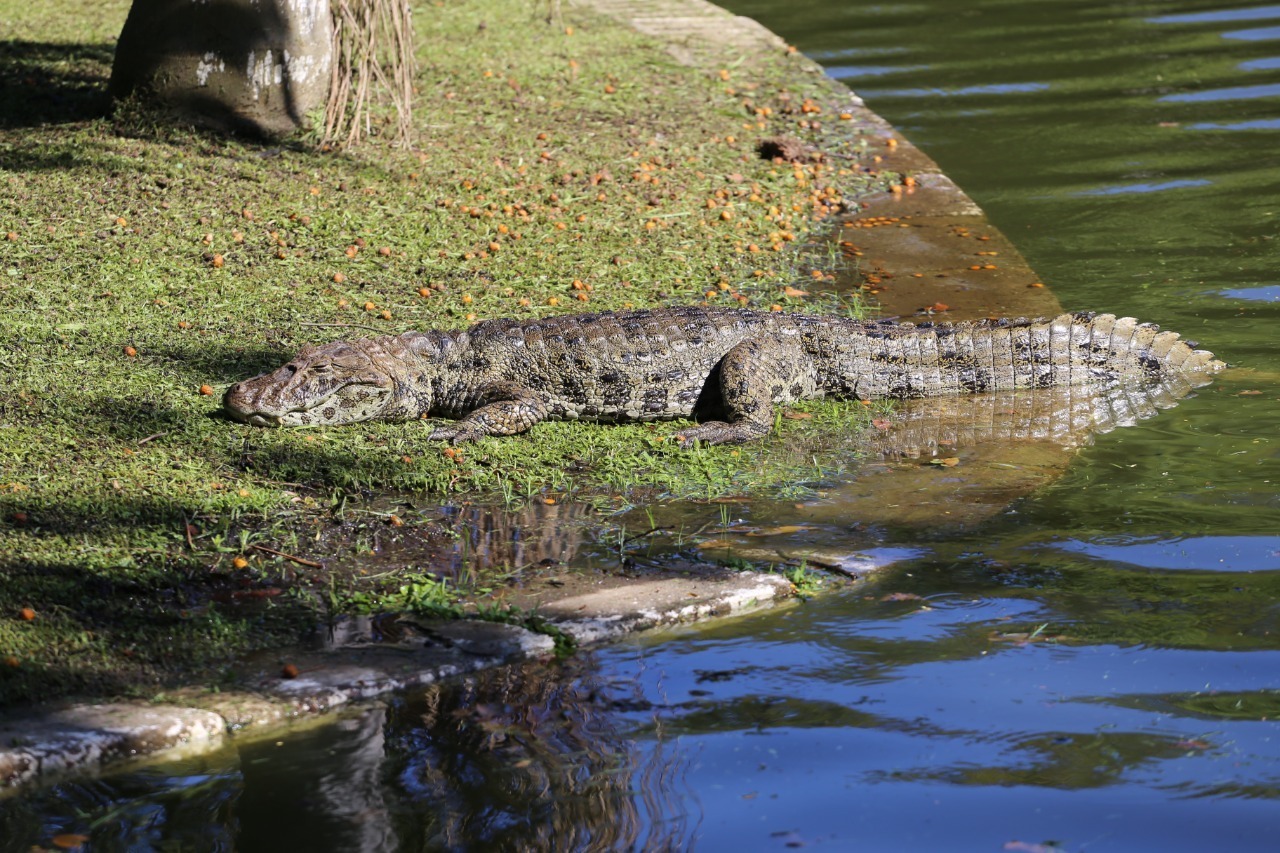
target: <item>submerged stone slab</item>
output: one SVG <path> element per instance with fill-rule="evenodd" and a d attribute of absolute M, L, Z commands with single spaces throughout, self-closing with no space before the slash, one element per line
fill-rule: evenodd
<path fill-rule="evenodd" d="M 869 200 L 868 206 L 841 229 L 838 236 L 848 251 L 856 251 L 859 263 L 854 283 L 862 287 L 878 304 L 883 316 L 910 320 L 923 313 L 922 320 L 949 321 L 995 317 L 1053 317 L 1063 310 L 1053 293 L 1043 285 L 1015 247 L 980 214 L 942 213 L 916 201 L 914 194 L 905 198 L 889 195 Z M 875 217 L 898 218 L 898 227 L 860 227 L 858 223 L 874 221 Z"/>

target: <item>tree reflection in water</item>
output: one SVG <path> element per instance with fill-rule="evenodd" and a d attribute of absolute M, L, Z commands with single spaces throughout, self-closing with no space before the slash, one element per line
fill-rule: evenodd
<path fill-rule="evenodd" d="M 696 800 L 685 781 L 688 757 L 667 753 L 660 738 L 639 748 L 629 735 L 630 729 L 612 711 L 643 711 L 649 704 L 626 685 L 603 684 L 588 655 L 565 663 L 541 662 L 481 672 L 458 683 L 429 688 L 396 709 L 389 751 L 394 757 L 397 785 L 404 800 L 398 811 L 403 850 L 463 849 L 506 850 L 680 850 L 690 847 L 697 820 L 686 813 L 687 804 Z"/>

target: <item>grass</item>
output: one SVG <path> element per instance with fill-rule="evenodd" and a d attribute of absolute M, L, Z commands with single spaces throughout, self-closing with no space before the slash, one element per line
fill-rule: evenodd
<path fill-rule="evenodd" d="M 235 425 L 217 414 L 220 392 L 232 382 L 284 363 L 303 343 L 429 327 L 459 328 L 482 318 L 702 302 L 809 310 L 812 297 L 786 297 L 784 287 L 823 276 L 823 254 L 801 248 L 843 200 L 875 182 L 845 158 L 800 165 L 765 162 L 754 153 L 759 138 L 783 133 L 813 137 L 834 154 L 856 154 L 859 146 L 834 115 L 813 111 L 830 90 L 797 56 L 757 56 L 723 71 L 679 67 L 656 42 L 572 7 L 550 26 L 534 4 L 504 0 L 452 2 L 418 10 L 417 128 L 411 151 L 375 141 L 346 155 L 318 150 L 303 138 L 270 145 L 204 135 L 132 107 L 107 117 L 103 95 L 126 2 L 0 2 L 0 114 L 0 705 L 76 693 L 148 695 L 170 683 L 216 680 L 230 657 L 296 640 L 324 609 L 317 596 L 296 589 L 254 607 L 226 603 L 226 592 L 281 575 L 289 566 L 245 549 L 241 533 L 270 537 L 282 509 L 324 515 L 327 494 L 377 490 L 529 496 L 547 489 L 652 487 L 675 495 L 746 489 L 788 481 L 770 461 L 811 427 L 795 422 L 768 446 L 679 452 L 662 439 L 673 427 L 545 424 L 520 439 L 489 439 L 450 455 L 424 441 L 426 426 L 371 424 L 332 430 L 267 431 Z"/>
<path fill-rule="evenodd" d="M 790 581 L 796 591 L 796 595 L 802 598 L 807 598 L 811 597 L 821 590 L 823 583 L 822 577 L 809 570 L 805 564 L 788 569 L 784 572 L 784 576 Z"/>

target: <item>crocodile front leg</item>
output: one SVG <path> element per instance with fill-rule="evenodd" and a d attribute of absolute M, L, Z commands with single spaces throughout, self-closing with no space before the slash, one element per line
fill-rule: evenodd
<path fill-rule="evenodd" d="M 806 370 L 807 358 L 799 350 L 771 337 L 746 339 L 727 352 L 719 364 L 719 379 L 722 403 L 728 421 L 708 421 L 682 431 L 676 436 L 682 448 L 689 448 L 699 441 L 711 444 L 738 444 L 755 440 L 771 433 L 774 421 L 773 403 L 817 396 L 816 379 L 812 370 Z"/>
<path fill-rule="evenodd" d="M 517 383 L 497 380 L 482 387 L 477 396 L 477 407 L 457 422 L 436 429 L 428 436 L 429 440 L 444 440 L 456 444 L 475 440 L 488 435 L 509 435 L 523 432 L 547 417 L 547 403 L 533 391 Z"/>

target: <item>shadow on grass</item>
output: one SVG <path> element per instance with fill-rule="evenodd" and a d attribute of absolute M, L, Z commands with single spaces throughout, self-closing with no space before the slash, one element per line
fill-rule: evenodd
<path fill-rule="evenodd" d="M 245 451 L 239 465 L 247 472 L 273 479 L 362 492 L 372 487 L 394 488 L 414 485 L 407 482 L 399 482 L 389 467 L 399 458 L 390 451 L 378 459 L 367 452 L 340 446 L 269 446 L 254 439 L 267 436 L 267 429 L 255 427 L 241 427 L 245 432 Z M 431 447 L 426 438 L 429 428 L 425 425 L 405 424 L 403 428 L 421 430 L 422 440 L 421 451 Z"/>
<path fill-rule="evenodd" d="M 49 448 L 57 445 L 59 435 L 68 434 L 67 441 L 105 437 L 132 444 L 174 433 L 187 432 L 193 424 L 192 415 L 171 405 L 160 391 L 144 395 L 126 392 L 117 395 L 107 395 L 78 399 L 68 396 L 57 397 L 50 395 L 39 399 L 35 408 L 21 410 L 22 419 L 39 427 L 49 438 Z M 217 403 L 211 402 L 211 411 Z"/>
<path fill-rule="evenodd" d="M 77 435 L 104 436 L 131 443 L 162 434 L 186 432 L 209 416 L 232 423 L 221 415 L 221 399 L 217 394 L 204 398 L 203 412 L 192 413 L 189 409 L 174 404 L 174 395 L 194 393 L 203 384 L 218 386 L 239 381 L 274 369 L 287 362 L 292 354 L 291 350 L 271 347 L 228 348 L 202 344 L 159 349 L 149 354 L 181 376 L 180 385 L 166 379 L 162 388 L 151 386 L 138 390 L 137 385 L 103 391 L 95 395 L 41 394 L 25 407 L 13 406 L 13 413 L 22 419 L 52 429 L 61 424 L 72 425 Z M 0 417 L 8 410 L 0 400 Z"/>
<path fill-rule="evenodd" d="M 106 90 L 114 49 L 110 44 L 64 44 L 18 41 L 0 41 L 0 128 L 26 128 L 82 121 L 106 116 L 111 104 Z M 6 168 L 63 168 L 70 153 L 55 151 L 49 160 L 40 163 L 40 158 L 28 154 L 26 163 L 6 163 Z"/>
<path fill-rule="evenodd" d="M 299 596 L 279 595 L 267 601 L 251 598 L 243 602 L 236 595 L 264 583 L 210 571 L 196 561 L 170 558 L 158 552 L 143 565 L 127 559 L 117 566 L 0 557 L 0 643 L 10 657 L 0 669 L 0 709 L 63 697 L 153 696 L 158 690 L 220 683 L 229 664 L 245 653 L 297 643 L 316 622 L 315 601 Z M 19 616 L 25 607 L 36 613 L 29 621 Z"/>
<path fill-rule="evenodd" d="M 76 416 L 77 422 L 83 425 L 84 431 L 99 435 L 107 435 L 121 441 L 135 443 L 151 437 L 183 430 L 189 421 L 189 415 L 157 401 L 134 397 L 120 398 L 107 396 L 91 399 Z"/>
<path fill-rule="evenodd" d="M 100 486 L 82 502 L 43 499 L 39 492 L 16 491 L 0 494 L 0 532 L 16 529 L 29 534 L 78 535 L 86 533 L 99 538 L 119 533 L 145 533 L 150 542 L 136 542 L 138 552 L 146 552 L 148 544 L 176 544 L 184 535 L 185 525 L 201 516 L 201 510 L 176 500 L 156 497 L 134 497 L 123 494 L 111 501 L 103 500 Z"/>
<path fill-rule="evenodd" d="M 295 345 L 275 345 L 267 343 L 242 346 L 221 345 L 200 341 L 188 346 L 162 348 L 155 354 L 170 359 L 190 374 L 190 378 L 213 382 L 234 382 L 277 369 L 295 356 L 299 347 Z"/>

